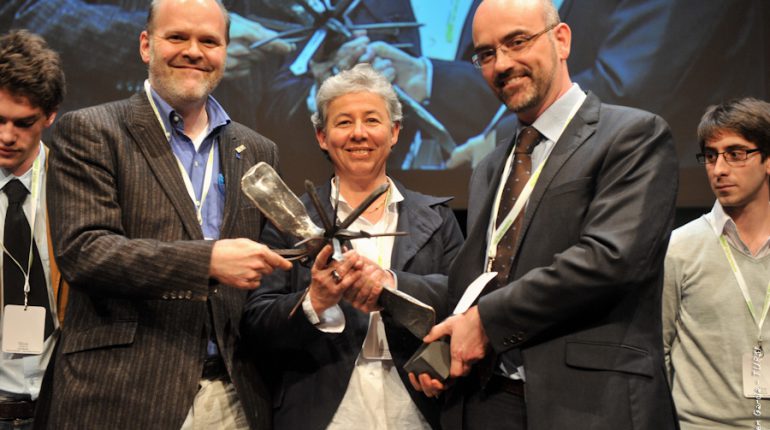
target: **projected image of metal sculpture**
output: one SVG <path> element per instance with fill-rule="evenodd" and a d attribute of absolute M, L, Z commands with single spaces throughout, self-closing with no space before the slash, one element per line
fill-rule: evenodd
<path fill-rule="evenodd" d="M 252 45 L 251 49 L 256 49 L 278 39 L 294 42 L 300 45 L 305 44 L 288 67 L 294 77 L 310 73 L 313 62 L 320 65 L 344 44 L 362 33 L 373 34 L 380 32 L 394 32 L 421 27 L 421 23 L 413 21 L 401 22 L 354 23 L 350 16 L 360 4 L 361 0 L 342 0 L 331 6 L 330 2 L 307 0 L 295 0 L 287 2 L 266 1 L 269 7 L 280 12 L 292 22 L 272 19 L 259 21 L 264 25 L 273 29 L 277 33 L 274 37 L 261 40 Z M 455 139 L 445 125 L 418 100 L 413 97 L 408 91 L 394 82 L 393 87 L 399 98 L 414 114 L 414 125 L 424 133 L 415 141 L 411 143 L 409 152 L 402 163 L 402 168 L 407 169 L 419 168 L 440 169 L 445 167 L 445 161 L 457 147 Z M 391 44 L 393 48 L 402 49 L 415 48 L 412 43 Z M 334 66 L 327 72 L 334 76 L 340 70 Z"/>

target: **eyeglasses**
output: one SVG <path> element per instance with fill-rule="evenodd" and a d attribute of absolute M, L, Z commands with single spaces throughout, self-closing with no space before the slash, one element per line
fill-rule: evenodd
<path fill-rule="evenodd" d="M 555 28 L 559 23 L 557 22 L 547 27 L 543 30 L 537 33 L 530 35 L 512 35 L 506 38 L 498 45 L 493 48 L 488 48 L 475 52 L 472 56 L 471 60 L 475 67 L 480 69 L 493 63 L 497 56 L 497 50 L 500 49 L 505 53 L 509 55 L 525 50 L 529 46 L 540 36 Z"/>
<path fill-rule="evenodd" d="M 726 163 L 731 166 L 742 166 L 749 156 L 749 155 L 760 151 L 759 147 L 752 149 L 731 149 L 723 152 L 719 152 L 712 150 L 706 150 L 702 153 L 695 154 L 699 164 L 714 164 L 718 161 L 719 155 L 722 155 Z"/>

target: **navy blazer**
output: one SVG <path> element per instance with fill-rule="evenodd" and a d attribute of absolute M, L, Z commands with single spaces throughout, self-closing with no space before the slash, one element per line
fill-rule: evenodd
<path fill-rule="evenodd" d="M 274 274 L 263 279 L 262 286 L 250 293 L 242 322 L 242 332 L 259 345 L 261 358 L 273 390 L 275 429 L 323 429 L 328 425 L 341 402 L 368 329 L 369 315 L 355 309 L 345 301 L 339 303 L 347 321 L 342 333 L 325 333 L 314 327 L 300 310 L 289 320 L 288 314 L 310 282 L 310 269 L 296 262 L 291 272 Z M 432 281 L 421 291 L 398 287 L 423 301 L 433 301 L 446 294 L 446 273 L 462 243 L 462 234 L 452 211 L 445 204 L 449 199 L 428 196 L 408 190 L 396 183 L 404 198 L 398 207 L 398 230 L 409 232 L 407 236 L 395 237 L 391 266 L 400 280 L 407 272 Z M 387 315 L 383 315 L 391 354 L 407 389 L 423 415 L 434 428 L 438 427 L 439 404 L 412 389 L 402 366 L 422 342 L 404 328 L 395 324 Z M 278 249 L 289 247 L 297 240 L 281 234 L 269 224 L 262 234 L 262 242 Z M 330 182 L 317 189 L 325 211 L 331 215 Z M 315 223 L 321 225 L 317 212 L 312 207 L 308 195 L 301 197 Z"/>

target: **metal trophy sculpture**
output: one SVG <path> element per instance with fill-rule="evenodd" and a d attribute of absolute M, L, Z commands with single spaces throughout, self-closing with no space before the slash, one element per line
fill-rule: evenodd
<path fill-rule="evenodd" d="M 324 212 L 312 181 L 305 181 L 305 187 L 322 222 L 323 228 L 316 225 L 311 219 L 304 205 L 282 180 L 272 167 L 261 161 L 246 172 L 241 181 L 242 190 L 260 211 L 283 233 L 292 235 L 300 239 L 293 249 L 276 249 L 275 252 L 289 259 L 312 260 L 326 244 L 331 243 L 334 251 L 332 259 L 339 261 L 343 260 L 342 243 L 349 240 L 360 239 L 382 236 L 391 236 L 406 235 L 402 232 L 373 234 L 362 231 L 355 232 L 347 229 L 377 198 L 387 191 L 388 184 L 384 184 L 373 192 L 341 222 L 337 218 L 339 195 L 335 197 L 334 212 L 331 218 Z M 428 333 L 435 323 L 435 309 L 400 291 L 384 287 L 378 299 L 378 304 L 397 322 L 421 339 Z M 309 290 L 309 286 L 289 315 L 291 318 Z"/>

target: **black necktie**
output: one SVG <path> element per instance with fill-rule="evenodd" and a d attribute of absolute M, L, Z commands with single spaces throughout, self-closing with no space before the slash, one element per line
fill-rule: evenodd
<path fill-rule="evenodd" d="M 513 164 L 502 193 L 496 219 L 496 227 L 499 227 L 503 220 L 511 210 L 531 175 L 532 166 L 531 155 L 534 148 L 540 141 L 541 135 L 534 127 L 529 126 L 522 129 L 519 134 L 517 143 L 514 150 Z M 504 285 L 508 278 L 512 264 L 514 248 L 520 232 L 524 211 L 522 209 L 497 246 L 494 260 L 492 264 L 492 271 L 498 272 L 496 279 L 498 286 Z"/>
<path fill-rule="evenodd" d="M 23 204 L 29 192 L 25 186 L 17 179 L 13 179 L 5 185 L 3 189 L 8 199 L 8 207 L 5 219 L 3 242 L 5 248 L 21 266 L 24 271 L 30 270 L 30 290 L 27 305 L 44 307 L 46 311 L 45 332 L 45 339 L 53 332 L 53 322 L 49 302 L 48 291 L 42 264 L 37 247 L 31 237 L 31 230 L 27 219 L 23 211 Z M 24 273 L 8 254 L 4 252 L 3 263 L 3 296 L 5 305 L 11 304 L 24 305 Z M 30 247 L 32 245 L 32 266 L 28 268 Z"/>

